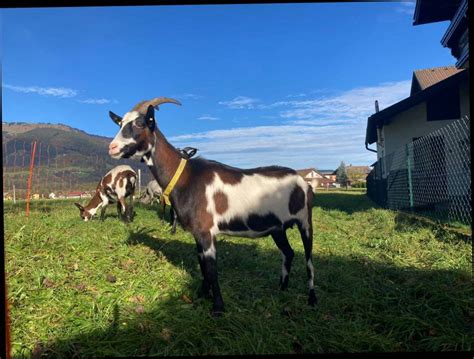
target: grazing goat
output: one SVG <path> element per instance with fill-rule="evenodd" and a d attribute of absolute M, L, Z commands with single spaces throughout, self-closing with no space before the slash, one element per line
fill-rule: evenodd
<path fill-rule="evenodd" d="M 133 196 L 137 179 L 137 175 L 133 169 L 127 165 L 121 165 L 112 169 L 100 180 L 95 193 L 90 202 L 85 206 L 75 202 L 75 205 L 79 208 L 81 218 L 85 221 L 90 220 L 96 213 L 101 208 L 100 220 L 104 220 L 105 212 L 107 205 L 111 203 L 117 202 L 117 211 L 119 216 L 123 221 L 128 222 L 133 220 Z M 127 207 L 125 199 L 129 197 L 129 204 Z"/>
<path fill-rule="evenodd" d="M 302 239 L 305 253 L 309 292 L 308 304 L 314 306 L 317 302 L 313 283 L 314 273 L 312 261 L 313 228 L 312 223 L 312 209 L 313 193 L 311 187 L 293 169 L 276 166 L 242 169 L 231 167 L 221 163 L 201 158 L 193 158 L 187 162 L 169 196 L 170 201 L 176 212 L 183 228 L 191 232 L 195 238 L 200 266 L 203 277 L 201 293 L 207 296 L 212 289 L 213 301 L 212 313 L 217 316 L 225 310 L 218 282 L 216 254 L 216 236 L 220 233 L 236 236 L 249 237 L 260 237 L 271 235 L 282 255 L 282 266 L 279 286 L 284 290 L 288 285 L 288 278 L 294 254 L 286 235 L 286 229 L 296 224 Z M 109 155 L 114 159 L 131 158 L 144 161 L 161 187 L 165 188 L 179 171 L 182 158 L 179 151 L 169 143 L 155 123 L 155 108 L 164 103 L 180 104 L 177 100 L 162 97 L 139 103 L 122 118 L 110 111 L 109 116 L 121 128 L 109 146 Z"/>
<path fill-rule="evenodd" d="M 147 185 L 143 194 L 140 198 L 140 202 L 144 204 L 152 204 L 155 200 L 158 204 L 162 193 L 162 188 L 161 188 L 156 180 L 151 180 Z"/>

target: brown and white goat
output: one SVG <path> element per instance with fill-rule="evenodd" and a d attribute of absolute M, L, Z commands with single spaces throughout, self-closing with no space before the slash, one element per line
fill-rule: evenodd
<path fill-rule="evenodd" d="M 129 165 L 120 165 L 108 171 L 104 177 L 100 181 L 97 187 L 94 195 L 90 201 L 85 207 L 76 202 L 75 205 L 79 208 L 81 217 L 84 221 L 88 221 L 101 209 L 100 219 L 104 221 L 105 212 L 107 205 L 113 203 L 117 202 L 117 211 L 119 216 L 124 222 L 133 221 L 133 196 L 137 180 L 137 174 Z M 129 197 L 129 205 L 127 206 L 125 199 Z"/>
<path fill-rule="evenodd" d="M 313 193 L 311 187 L 293 169 L 276 166 L 241 169 L 198 157 L 189 160 L 170 197 L 170 201 L 184 229 L 190 231 L 195 238 L 203 279 L 201 293 L 207 296 L 212 288 L 213 300 L 213 314 L 218 315 L 225 310 L 218 282 L 216 254 L 216 236 L 221 233 L 234 236 L 251 237 L 260 237 L 271 235 L 282 255 L 283 261 L 279 287 L 284 290 L 288 285 L 288 278 L 294 254 L 286 235 L 287 228 L 297 225 L 303 242 L 305 253 L 309 292 L 308 304 L 313 306 L 317 302 L 313 283 L 314 273 L 312 262 L 312 246 L 313 240 L 312 209 Z M 121 128 L 109 146 L 109 154 L 113 159 L 132 158 L 144 161 L 162 188 L 167 186 L 177 169 L 181 159 L 179 151 L 169 143 L 155 123 L 155 110 L 161 103 L 172 103 L 180 105 L 179 101 L 169 98 L 156 98 L 149 101 L 142 101 L 122 117 L 110 112 L 110 116 Z"/>

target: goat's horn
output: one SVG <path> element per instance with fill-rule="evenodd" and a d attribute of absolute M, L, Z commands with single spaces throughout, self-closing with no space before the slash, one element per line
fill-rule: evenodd
<path fill-rule="evenodd" d="M 163 103 L 173 103 L 177 105 L 181 105 L 181 103 L 177 100 L 170 98 L 164 97 L 160 97 L 158 98 L 154 98 L 154 99 L 149 101 L 149 104 L 153 105 L 155 107 Z"/>
<path fill-rule="evenodd" d="M 182 104 L 178 101 L 174 99 L 165 97 L 160 97 L 147 101 L 143 101 L 137 104 L 133 109 L 138 111 L 141 113 L 146 113 L 148 106 L 151 105 L 156 108 L 158 108 L 158 105 L 165 103 L 173 103 L 177 105 L 181 105 Z"/>

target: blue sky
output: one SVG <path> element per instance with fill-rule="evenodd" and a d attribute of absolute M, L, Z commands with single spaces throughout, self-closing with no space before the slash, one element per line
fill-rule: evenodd
<path fill-rule="evenodd" d="M 443 22 L 419 26 L 412 26 L 414 2 L 371 3 L 332 3 L 114 7 L 2 9 L 2 85 L 3 121 L 63 123 L 90 133 L 113 137 L 117 129 L 108 116 L 108 110 L 122 115 L 141 100 L 161 96 L 175 97 L 184 104 L 180 107 L 165 103 L 157 114 L 158 126 L 173 144 L 179 147 L 195 146 L 202 156 L 245 168 L 276 164 L 297 168 L 335 169 L 343 160 L 347 164 L 368 165 L 375 161 L 375 154 L 364 149 L 366 118 L 374 112 L 374 100 L 378 99 L 382 109 L 408 96 L 412 72 L 418 69 L 455 64 L 455 60 L 439 42 L 449 23 Z"/>

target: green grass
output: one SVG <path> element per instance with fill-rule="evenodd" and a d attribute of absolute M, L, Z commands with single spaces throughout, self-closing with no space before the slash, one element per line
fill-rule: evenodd
<path fill-rule="evenodd" d="M 169 233 L 169 225 L 160 219 L 153 208 L 136 206 L 136 220 L 129 226 L 118 221 L 114 208 L 110 207 L 105 221 L 80 222 L 78 211 L 70 201 L 33 202 L 29 220 L 23 216 L 24 204 L 6 204 L 4 209 L 7 287 L 10 306 L 12 349 L 15 357 L 44 354 L 52 357 L 93 356 L 252 354 L 411 351 L 473 350 L 474 346 L 471 261 L 471 238 L 425 223 L 407 220 L 399 213 L 378 208 L 360 191 L 322 191 L 316 195 L 313 209 L 315 284 L 319 302 L 316 308 L 307 307 L 306 273 L 302 243 L 295 228 L 288 231 L 290 242 L 296 252 L 288 291 L 282 293 L 278 288 L 281 258 L 271 238 L 249 239 L 220 236 L 217 248 L 220 286 L 227 309 L 224 317 L 214 318 L 210 315 L 211 301 L 197 298 L 201 277 L 192 236 L 180 228 L 174 236 Z"/>

